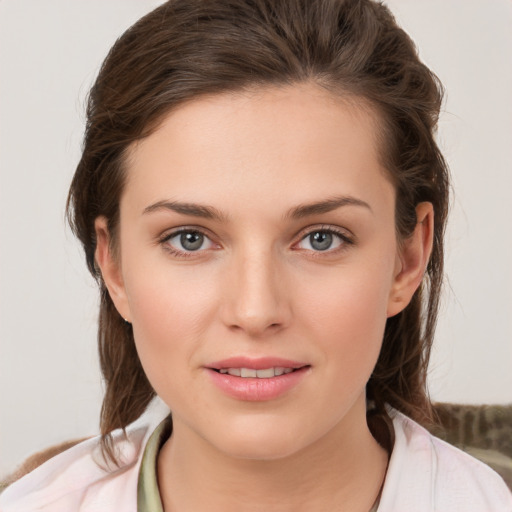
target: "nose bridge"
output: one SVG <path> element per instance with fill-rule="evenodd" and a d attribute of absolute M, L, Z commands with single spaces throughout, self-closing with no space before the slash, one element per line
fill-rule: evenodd
<path fill-rule="evenodd" d="M 271 247 L 260 244 L 261 245 L 242 248 L 234 255 L 234 270 L 231 281 L 232 290 L 227 322 L 233 327 L 237 327 L 254 336 L 261 334 L 271 327 L 274 331 L 287 323 L 289 315 L 289 305 L 283 284 L 279 258 Z"/>

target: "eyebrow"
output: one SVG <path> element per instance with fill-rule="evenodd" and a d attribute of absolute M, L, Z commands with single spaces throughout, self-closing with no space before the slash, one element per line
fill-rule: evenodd
<path fill-rule="evenodd" d="M 221 212 L 214 207 L 193 203 L 163 200 L 155 203 L 145 208 L 143 214 L 153 213 L 154 212 L 164 210 L 168 210 L 185 215 L 186 215 L 219 221 L 224 221 L 227 217 Z"/>
<path fill-rule="evenodd" d="M 284 215 L 284 218 L 300 219 L 306 217 L 330 212 L 339 208 L 346 206 L 356 206 L 365 208 L 372 212 L 371 206 L 367 202 L 351 196 L 338 196 L 327 200 L 295 206 Z M 145 208 L 142 214 L 147 214 L 163 210 L 169 210 L 180 214 L 213 220 L 221 222 L 226 221 L 227 215 L 212 206 L 198 204 L 194 203 L 163 200 L 155 203 Z"/>
<path fill-rule="evenodd" d="M 370 205 L 366 202 L 360 199 L 350 196 L 338 196 L 322 201 L 300 205 L 290 210 L 285 216 L 294 219 L 300 219 L 306 217 L 330 212 L 344 206 L 356 206 L 365 208 L 373 213 Z"/>

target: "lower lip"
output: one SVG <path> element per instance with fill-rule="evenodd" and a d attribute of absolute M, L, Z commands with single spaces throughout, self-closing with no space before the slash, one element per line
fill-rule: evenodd
<path fill-rule="evenodd" d="M 285 394 L 299 384 L 308 372 L 310 367 L 304 367 L 290 373 L 268 378 L 246 378 L 238 377 L 227 374 L 223 374 L 211 369 L 207 370 L 214 384 L 222 391 L 226 394 L 236 399 L 248 401 L 266 401 L 275 399 Z"/>

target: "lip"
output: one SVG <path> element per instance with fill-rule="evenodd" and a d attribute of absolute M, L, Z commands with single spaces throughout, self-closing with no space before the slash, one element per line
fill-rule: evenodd
<path fill-rule="evenodd" d="M 284 395 L 301 383 L 312 367 L 308 364 L 281 358 L 267 357 L 258 358 L 234 357 L 209 364 L 204 367 L 213 384 L 225 394 L 236 399 L 246 401 L 267 401 L 276 399 Z M 222 374 L 217 370 L 231 368 L 245 368 L 257 370 L 267 369 L 272 367 L 294 368 L 293 372 L 269 378 L 238 377 L 227 374 Z"/>

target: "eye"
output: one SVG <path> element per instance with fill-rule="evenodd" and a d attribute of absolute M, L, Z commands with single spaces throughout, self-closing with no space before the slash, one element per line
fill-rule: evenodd
<path fill-rule="evenodd" d="M 187 229 L 189 230 L 182 230 L 170 234 L 162 241 L 172 253 L 187 253 L 196 252 L 213 248 L 214 244 L 206 235 L 199 231 Z"/>
<path fill-rule="evenodd" d="M 346 235 L 339 233 L 332 229 L 317 229 L 313 231 L 310 231 L 307 235 L 303 237 L 297 245 L 298 248 L 317 252 L 333 251 L 339 248 L 345 244 L 351 244 L 352 242 Z"/>

